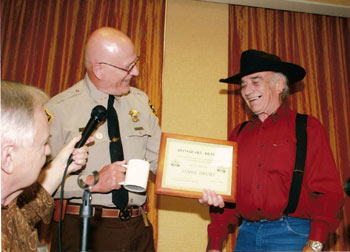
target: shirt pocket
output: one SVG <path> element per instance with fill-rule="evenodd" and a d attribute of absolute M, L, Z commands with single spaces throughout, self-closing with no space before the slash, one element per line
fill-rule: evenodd
<path fill-rule="evenodd" d="M 294 139 L 279 139 L 281 140 L 273 141 L 270 146 L 271 150 L 268 161 L 269 165 L 267 167 L 268 173 L 273 174 L 277 174 L 281 176 L 290 176 L 290 175 L 293 170 L 295 160 L 296 142 Z"/>
<path fill-rule="evenodd" d="M 147 124 L 141 123 L 143 122 L 139 122 L 134 124 L 126 130 L 125 138 L 122 139 L 123 146 L 125 157 L 128 160 L 133 158 L 144 159 L 145 159 L 146 155 L 147 145 L 148 140 L 151 135 L 151 132 Z"/>

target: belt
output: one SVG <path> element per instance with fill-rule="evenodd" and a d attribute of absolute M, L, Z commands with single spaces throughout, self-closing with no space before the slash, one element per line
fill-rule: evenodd
<path fill-rule="evenodd" d="M 99 215 L 104 218 L 119 218 L 123 220 L 124 220 L 142 215 L 145 211 L 144 206 L 136 207 L 128 207 L 123 211 L 116 209 L 109 208 L 97 207 L 93 206 L 92 209 L 92 216 L 96 216 L 95 215 L 98 210 L 100 213 Z M 80 205 L 69 205 L 69 203 L 66 207 L 66 214 L 79 215 L 80 213 Z"/>

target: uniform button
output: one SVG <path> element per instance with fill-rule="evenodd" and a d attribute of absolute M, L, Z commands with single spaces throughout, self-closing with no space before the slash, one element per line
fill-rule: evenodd
<path fill-rule="evenodd" d="M 260 163 L 257 165 L 260 167 L 263 165 Z"/>
<path fill-rule="evenodd" d="M 260 144 L 260 147 L 263 147 L 264 145 L 265 144 Z"/>
<path fill-rule="evenodd" d="M 257 185 L 257 189 L 260 189 L 260 185 Z"/>
<path fill-rule="evenodd" d="M 95 137 L 98 139 L 102 139 L 103 138 L 103 134 L 99 132 L 97 133 L 96 133 Z"/>
<path fill-rule="evenodd" d="M 261 209 L 259 208 L 256 210 L 261 211 Z"/>

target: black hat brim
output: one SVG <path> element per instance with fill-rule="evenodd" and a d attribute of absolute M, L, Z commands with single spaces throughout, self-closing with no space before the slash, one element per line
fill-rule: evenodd
<path fill-rule="evenodd" d="M 278 72 L 282 73 L 287 77 L 289 85 L 290 84 L 297 82 L 301 80 L 305 77 L 306 72 L 305 69 L 298 65 L 292 63 L 284 62 L 269 62 L 267 65 L 265 61 L 265 64 L 259 65 L 259 64 L 252 67 L 244 71 L 237 74 L 224 79 L 220 79 L 220 83 L 221 82 L 232 84 L 241 84 L 241 81 L 242 77 L 249 75 L 254 73 L 267 71 Z"/>

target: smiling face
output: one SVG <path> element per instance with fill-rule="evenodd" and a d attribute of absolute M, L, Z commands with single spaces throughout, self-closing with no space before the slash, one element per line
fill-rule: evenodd
<path fill-rule="evenodd" d="M 277 78 L 274 72 L 267 71 L 265 72 L 261 72 L 255 73 L 242 77 L 241 88 L 241 94 L 244 100 L 251 111 L 258 116 L 261 121 L 264 121 L 266 118 L 277 110 L 282 102 L 280 94 L 282 93 L 285 84 L 281 78 Z"/>
<path fill-rule="evenodd" d="M 136 64 L 138 60 L 133 43 L 125 34 L 115 29 L 108 27 L 104 27 L 95 31 L 90 37 L 86 46 L 85 59 L 85 65 L 90 79 L 97 88 L 98 89 L 105 93 L 113 95 L 124 95 L 130 92 L 130 83 L 132 78 L 139 75 L 139 71 Z"/>
<path fill-rule="evenodd" d="M 138 76 L 139 72 L 137 67 L 135 63 L 137 59 L 136 53 L 129 53 L 131 54 L 125 57 L 120 57 L 114 56 L 109 58 L 108 62 L 112 62 L 111 65 L 103 64 L 99 64 L 100 69 L 102 74 L 101 81 L 96 85 L 98 89 L 108 94 L 117 95 L 124 95 L 130 92 L 130 83 L 133 77 Z M 122 67 L 124 69 L 118 69 Z M 124 71 L 129 70 L 131 71 Z"/>

